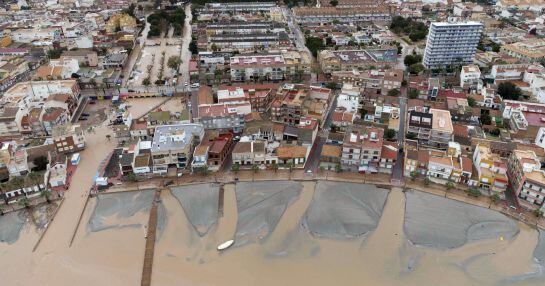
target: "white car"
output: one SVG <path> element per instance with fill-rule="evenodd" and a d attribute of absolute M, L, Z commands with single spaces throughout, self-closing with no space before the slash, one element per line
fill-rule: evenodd
<path fill-rule="evenodd" d="M 184 86 L 187 87 L 188 85 L 187 81 L 186 83 L 185 81 Z"/>
<path fill-rule="evenodd" d="M 194 83 L 190 85 L 192 86 L 190 87 L 195 88 L 197 88 L 201 85 L 198 83 Z"/>

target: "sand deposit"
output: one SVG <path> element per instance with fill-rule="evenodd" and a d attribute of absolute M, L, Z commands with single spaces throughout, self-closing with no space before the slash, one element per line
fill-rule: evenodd
<path fill-rule="evenodd" d="M 302 186 L 300 182 L 280 181 L 273 182 L 246 182 L 238 183 L 236 187 L 236 198 L 237 202 L 238 218 L 235 239 L 235 245 L 240 246 L 251 242 L 255 242 L 265 239 L 272 233 L 287 207 L 299 196 Z"/>
<path fill-rule="evenodd" d="M 211 226 L 217 223 L 218 219 L 218 202 L 219 186 L 216 184 L 200 184 L 196 185 L 173 187 L 171 191 L 183 208 L 188 219 L 200 236 L 204 236 L 209 230 Z"/>
<path fill-rule="evenodd" d="M 413 191 L 406 193 L 406 207 L 404 228 L 407 236 L 412 243 L 423 246 L 434 247 L 443 249 L 459 247 L 471 241 L 503 237 L 504 239 L 511 240 L 516 236 L 519 230 L 515 221 L 497 212 L 487 209 L 470 205 L 438 196 L 420 192 Z"/>
<path fill-rule="evenodd" d="M 149 213 L 154 195 L 154 190 L 147 190 L 145 191 L 129 192 L 106 194 L 101 194 L 96 198 L 97 202 L 88 224 L 88 230 L 92 232 L 100 231 L 111 228 L 134 227 L 139 227 L 142 225 L 138 223 L 133 223 L 128 218 L 132 217 L 138 212 Z"/>
<path fill-rule="evenodd" d="M 371 185 L 366 185 L 351 183 L 329 182 L 320 181 L 317 184 L 312 202 L 305 214 L 302 220 L 302 225 L 313 235 L 319 237 L 339 239 L 348 239 L 357 237 L 372 231 L 377 227 L 388 193 L 386 190 L 377 188 Z"/>

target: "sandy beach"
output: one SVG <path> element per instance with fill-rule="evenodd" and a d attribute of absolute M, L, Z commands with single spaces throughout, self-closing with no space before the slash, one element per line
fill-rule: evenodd
<path fill-rule="evenodd" d="M 212 195 L 220 189 L 212 183 L 164 190 L 159 204 L 158 235 L 155 250 L 152 285 L 306 285 L 360 285 L 364 282 L 370 285 L 543 285 L 545 279 L 540 272 L 543 266 L 545 238 L 542 233 L 495 212 L 414 191 L 403 193 L 400 189 L 382 190 L 367 184 L 316 182 L 271 182 L 229 184 L 225 185 L 223 214 L 214 214 L 216 198 Z M 8 269 L 3 278 L 10 285 L 135 285 L 140 284 L 147 222 L 153 191 L 104 194 L 89 200 L 72 247 L 68 247 L 70 234 L 46 233 L 67 240 L 42 245 L 33 254 L 32 249 L 39 234 L 24 223 L 18 238 L 13 243 L 0 242 L 1 267 Z M 216 249 L 218 243 L 239 237 L 246 242 L 219 253 Z M 318 237 L 308 226 L 309 215 L 318 229 L 337 232 L 335 238 Z M 352 201 L 345 209 L 337 207 L 339 199 Z M 15 269 L 24 264 L 29 275 L 20 275 Z M 199 222 L 189 217 L 200 213 L 207 217 Z M 206 225 L 207 232 L 195 228 L 195 224 Z M 362 215 L 361 219 L 351 220 L 349 214 Z M 446 222 L 447 214 L 457 218 Z M 322 213 L 314 216 L 317 206 Z M 332 220 L 340 224 L 331 227 Z M 431 220 L 436 222 L 423 228 Z M 71 225 L 64 225 L 68 233 Z M 452 235 L 454 240 L 443 239 Z"/>

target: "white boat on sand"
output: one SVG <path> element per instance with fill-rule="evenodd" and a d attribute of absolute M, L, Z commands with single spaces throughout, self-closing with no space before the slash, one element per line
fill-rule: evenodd
<path fill-rule="evenodd" d="M 228 240 L 224 242 L 217 247 L 217 250 L 220 251 L 224 250 L 228 248 L 234 244 L 234 240 Z"/>

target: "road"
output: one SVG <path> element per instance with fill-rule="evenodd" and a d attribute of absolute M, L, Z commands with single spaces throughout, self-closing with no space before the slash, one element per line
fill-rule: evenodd
<path fill-rule="evenodd" d="M 180 85 L 184 84 L 185 82 L 190 83 L 189 67 L 189 63 L 191 59 L 191 53 L 189 50 L 189 45 L 192 39 L 192 30 L 191 25 L 192 17 L 191 8 L 191 4 L 185 5 L 185 14 L 186 16 L 183 30 L 181 54 L 180 53 L 181 62 L 179 70 L 179 74 L 178 83 Z"/>
<path fill-rule="evenodd" d="M 317 172 L 319 167 L 320 161 L 320 156 L 324 145 L 329 135 L 330 127 L 331 124 L 333 111 L 336 109 L 337 104 L 336 100 L 338 95 L 338 91 L 333 91 L 333 98 L 327 112 L 326 118 L 322 127 L 319 131 L 314 143 L 312 147 L 306 164 L 305 165 L 305 172 L 311 171 L 315 173 Z"/>
<path fill-rule="evenodd" d="M 126 64 L 124 65 L 122 75 L 123 73 L 122 85 L 123 87 L 127 86 L 130 75 L 138 58 L 146 40 L 150 28 L 150 24 L 146 21 L 145 26 L 141 33 L 141 36 L 138 38 L 137 43 L 131 52 L 128 59 Z M 148 14 L 145 18 L 147 19 Z"/>
<path fill-rule="evenodd" d="M 299 50 L 303 51 L 309 54 L 312 59 L 312 55 L 308 49 L 305 44 L 305 38 L 299 27 L 295 21 L 295 18 L 291 10 L 287 7 L 283 7 L 282 9 L 284 17 L 289 26 L 290 30 L 295 37 L 294 41 L 296 46 Z"/>

